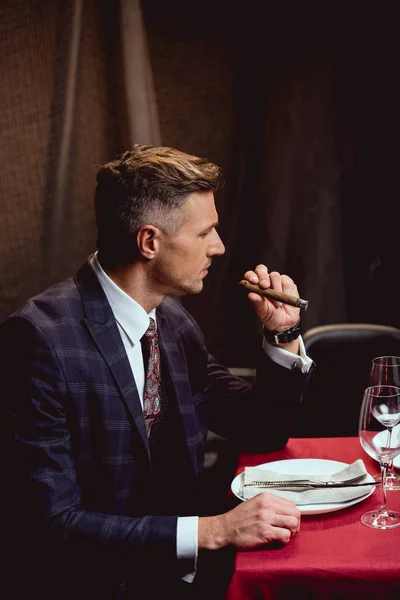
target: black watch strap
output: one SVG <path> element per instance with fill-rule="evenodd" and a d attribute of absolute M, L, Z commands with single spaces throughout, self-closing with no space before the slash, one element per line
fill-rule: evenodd
<path fill-rule="evenodd" d="M 287 343 L 297 339 L 300 335 L 301 331 L 300 324 L 300 319 L 296 324 L 296 325 L 286 330 L 282 331 L 270 331 L 264 328 L 264 336 L 267 341 L 273 345 L 277 345 Z"/>

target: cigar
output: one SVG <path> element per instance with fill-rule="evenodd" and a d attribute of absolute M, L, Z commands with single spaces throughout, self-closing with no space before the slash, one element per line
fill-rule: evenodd
<path fill-rule="evenodd" d="M 243 286 L 248 292 L 252 292 L 264 297 L 284 303 L 293 306 L 297 307 L 306 311 L 308 307 L 308 301 L 297 297 L 278 292 L 274 290 L 270 289 L 263 289 L 257 285 L 252 284 L 245 280 L 242 280 L 238 283 Z"/>

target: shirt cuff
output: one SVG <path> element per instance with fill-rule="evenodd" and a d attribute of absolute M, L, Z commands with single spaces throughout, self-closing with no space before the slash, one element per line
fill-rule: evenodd
<path fill-rule="evenodd" d="M 177 557 L 180 562 L 180 570 L 182 574 L 182 579 L 188 583 L 192 583 L 196 574 L 198 551 L 198 519 L 197 515 L 192 517 L 178 517 L 177 524 Z"/>
<path fill-rule="evenodd" d="M 308 373 L 313 363 L 312 359 L 306 354 L 304 343 L 301 336 L 298 337 L 300 347 L 299 350 L 300 352 L 298 356 L 282 348 L 273 345 L 269 343 L 263 337 L 263 349 L 270 359 L 282 366 L 289 369 L 300 368 L 303 373 Z"/>

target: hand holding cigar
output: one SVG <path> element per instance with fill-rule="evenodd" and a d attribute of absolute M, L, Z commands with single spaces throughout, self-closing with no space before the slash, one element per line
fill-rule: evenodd
<path fill-rule="evenodd" d="M 264 289 L 258 286 L 259 285 L 252 284 L 245 280 L 242 280 L 238 283 L 243 286 L 248 292 L 252 292 L 264 297 L 284 303 L 293 306 L 297 307 L 306 311 L 308 307 L 308 301 L 303 299 L 292 296 L 270 289 Z"/>

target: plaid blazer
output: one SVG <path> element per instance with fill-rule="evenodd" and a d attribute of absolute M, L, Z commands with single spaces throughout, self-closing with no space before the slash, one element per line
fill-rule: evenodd
<path fill-rule="evenodd" d="M 27 532 L 34 522 L 34 540 L 39 534 L 57 564 L 68 570 L 69 576 L 63 578 L 65 587 L 75 573 L 81 587 L 84 576 L 92 598 L 94 581 L 98 582 L 97 597 L 115 597 L 107 591 L 133 571 L 138 580 L 150 564 L 161 566 L 165 573 L 177 573 L 176 546 L 177 516 L 152 516 L 146 514 L 146 484 L 151 464 L 143 414 L 134 379 L 112 310 L 90 265 L 86 262 L 74 277 L 54 286 L 28 301 L 25 306 L 5 320 L 0 327 L 3 442 L 6 446 L 2 456 L 12 457 L 7 466 L 7 486 L 14 517 L 9 524 L 16 537 L 16 523 L 25 525 L 19 529 L 23 545 L 27 543 Z M 194 481 L 202 470 L 208 428 L 226 437 L 262 450 L 278 449 L 286 444 L 289 433 L 289 415 L 298 404 L 306 377 L 274 364 L 261 352 L 256 383 L 252 386 L 234 377 L 207 352 L 201 330 L 182 305 L 167 297 L 157 309 L 160 350 L 166 363 L 181 418 Z"/>

